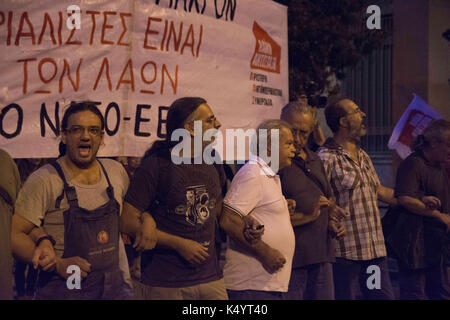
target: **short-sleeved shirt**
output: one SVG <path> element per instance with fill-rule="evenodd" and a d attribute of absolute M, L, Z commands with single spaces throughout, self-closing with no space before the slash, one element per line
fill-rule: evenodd
<path fill-rule="evenodd" d="M 300 157 L 295 157 L 292 162 L 291 166 L 281 169 L 279 173 L 285 198 L 296 200 L 296 207 L 295 211 L 309 214 L 313 212 L 320 196 L 322 195 L 328 198 L 332 197 L 332 191 L 321 161 L 319 157 L 312 151 L 306 149 L 307 158 L 305 160 Z M 304 266 L 318 263 L 331 262 L 335 262 L 334 244 L 334 240 L 328 230 L 328 209 L 324 208 L 317 219 L 307 224 L 294 227 L 295 239 L 295 251 L 293 261 L 293 268 L 299 268 Z"/>
<path fill-rule="evenodd" d="M 17 167 L 8 153 L 0 149 L 0 300 L 13 298 L 12 258 L 11 249 L 11 230 L 12 208 L 20 187 L 20 179 Z"/>
<path fill-rule="evenodd" d="M 155 220 L 157 228 L 164 232 L 199 242 L 208 248 L 209 257 L 200 265 L 194 265 L 185 260 L 178 252 L 172 249 L 160 247 L 144 252 L 143 257 L 142 282 L 150 286 L 179 288 L 218 280 L 223 277 L 220 269 L 215 251 L 215 234 L 217 217 L 220 213 L 222 200 L 221 185 L 218 169 L 213 165 L 188 163 L 176 164 L 172 162 L 169 150 L 161 150 L 143 159 L 130 184 L 125 200 L 133 206 L 142 211 L 149 212 Z"/>
<path fill-rule="evenodd" d="M 336 257 L 352 260 L 369 260 L 386 256 L 386 250 L 377 201 L 377 191 L 380 184 L 377 174 L 370 158 L 361 148 L 358 152 L 358 162 L 355 162 L 347 151 L 335 142 L 333 138 L 329 138 L 325 143 L 323 147 L 319 148 L 318 155 L 322 160 L 337 203 L 343 209 L 348 211 L 350 215 L 344 219 L 346 230 L 346 236 L 337 242 L 336 247 Z"/>
<path fill-rule="evenodd" d="M 282 193 L 280 179 L 263 160 L 257 157 L 251 157 L 249 162 L 238 171 L 233 180 L 224 201 L 224 205 L 241 216 L 250 215 L 260 223 L 264 225 L 264 232 L 262 239 L 266 244 L 282 253 L 286 260 L 285 265 L 277 272 L 272 274 L 268 272 L 257 258 L 239 249 L 239 245 L 229 238 L 224 269 L 224 278 L 227 289 L 234 290 L 253 290 L 287 292 L 291 272 L 295 241 L 294 234 L 286 201 Z"/>
<path fill-rule="evenodd" d="M 54 167 L 48 163 L 31 174 L 20 191 L 15 206 L 15 212 L 36 226 L 43 226 L 48 233 L 55 239 L 56 243 L 54 247 L 56 256 L 61 257 L 64 251 L 64 219 L 63 212 L 69 209 L 69 205 L 65 193 L 59 208 L 56 208 L 56 200 L 63 192 L 63 182 Z M 103 205 L 109 201 L 106 189 L 109 186 L 102 170 L 100 170 L 101 178 L 97 184 L 88 185 L 79 183 L 70 179 L 69 171 L 66 167 L 63 161 L 57 160 L 61 167 L 70 186 L 74 186 L 77 194 L 79 206 L 88 210 L 93 210 Z M 114 189 L 114 196 L 122 208 L 122 204 L 124 196 L 129 184 L 129 178 L 124 168 L 119 162 L 108 159 L 100 159 L 103 164 Z M 131 283 L 127 259 L 123 242 L 119 236 L 119 266 L 127 283 Z"/>
<path fill-rule="evenodd" d="M 444 165 L 434 164 L 427 160 L 422 151 L 412 153 L 398 167 L 395 191 L 395 197 L 407 196 L 420 199 L 424 196 L 434 196 L 440 199 L 441 203 L 439 210 L 443 213 L 450 214 L 450 184 Z M 449 235 L 446 236 L 446 226 L 435 218 L 423 217 L 425 254 L 428 263 L 434 264 L 439 262 L 443 250 L 448 254 L 449 242 Z"/>

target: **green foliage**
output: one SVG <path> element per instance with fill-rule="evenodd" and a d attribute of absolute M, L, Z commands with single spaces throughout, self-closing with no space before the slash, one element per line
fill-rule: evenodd
<path fill-rule="evenodd" d="M 355 65 L 364 55 L 381 46 L 388 32 L 382 30 L 369 30 L 366 26 L 366 21 L 369 16 L 366 12 L 367 6 L 367 1 L 361 0 L 274 0 L 277 2 L 288 6 L 289 65 L 290 98 L 294 101 L 302 92 L 311 96 L 320 95 L 326 90 L 332 94 L 338 91 L 339 87 L 330 87 L 329 77 L 335 75 L 338 80 L 345 77 L 344 68 Z"/>

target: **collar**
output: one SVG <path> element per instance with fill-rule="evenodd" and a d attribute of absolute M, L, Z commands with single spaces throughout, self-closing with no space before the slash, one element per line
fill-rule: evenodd
<path fill-rule="evenodd" d="M 342 155 L 344 155 L 348 157 L 351 161 L 354 161 L 351 157 L 348 151 L 341 146 L 341 145 L 337 143 L 333 137 L 329 137 L 325 142 L 323 146 L 324 147 L 330 150 L 332 150 Z M 358 157 L 361 165 L 364 157 L 364 155 L 363 151 L 360 147 L 358 150 Z"/>
<path fill-rule="evenodd" d="M 307 147 L 305 147 L 304 150 L 307 155 L 307 156 L 306 160 L 297 155 L 293 158 L 293 161 L 295 161 L 298 163 L 307 163 L 312 162 L 318 159 L 320 159 L 319 158 L 316 153 L 312 151 Z"/>
<path fill-rule="evenodd" d="M 342 151 L 344 150 L 343 147 L 336 142 L 333 137 L 329 137 L 325 142 L 323 145 L 323 147 L 330 149 Z"/>
<path fill-rule="evenodd" d="M 267 177 L 271 177 L 272 178 L 276 176 L 277 175 L 271 168 L 263 159 L 258 156 L 254 155 L 251 155 L 249 159 L 249 162 L 255 164 L 255 163 L 259 165 L 262 171 Z"/>

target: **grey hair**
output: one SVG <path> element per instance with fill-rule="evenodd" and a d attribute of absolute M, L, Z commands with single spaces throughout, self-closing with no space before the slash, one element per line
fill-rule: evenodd
<path fill-rule="evenodd" d="M 265 129 L 269 131 L 273 129 L 277 129 L 281 130 L 282 128 L 286 128 L 290 130 L 292 129 L 291 125 L 287 122 L 283 120 L 275 119 L 264 120 L 257 128 L 258 132 L 261 129 Z"/>
<path fill-rule="evenodd" d="M 306 104 L 302 103 L 298 101 L 292 101 L 283 107 L 280 117 L 282 120 L 286 120 L 292 112 L 298 112 L 306 114 L 313 114 L 310 106 Z"/>
<path fill-rule="evenodd" d="M 271 119 L 263 121 L 257 128 L 256 133 L 256 134 L 253 140 L 253 143 L 255 143 L 256 150 L 259 155 L 260 140 L 261 138 L 266 137 L 267 137 L 267 142 L 266 146 L 272 145 L 269 142 L 271 138 L 271 130 L 277 130 L 277 128 L 280 132 L 283 128 L 289 129 L 287 130 L 292 130 L 292 129 L 291 125 L 287 122 L 283 120 L 275 119 Z M 262 134 L 261 136 L 259 130 L 266 130 L 267 135 Z M 280 139 L 280 135 L 279 133 L 279 137 Z"/>
<path fill-rule="evenodd" d="M 443 141 L 445 132 L 448 130 L 450 131 L 450 121 L 443 119 L 436 120 L 432 120 L 429 124 L 424 130 L 421 135 L 418 135 L 413 143 L 412 148 L 416 151 L 422 150 L 429 146 L 432 141 Z"/>

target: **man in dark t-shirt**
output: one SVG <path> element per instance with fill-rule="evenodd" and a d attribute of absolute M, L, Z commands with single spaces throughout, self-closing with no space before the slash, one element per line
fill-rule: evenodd
<path fill-rule="evenodd" d="M 215 239 L 217 220 L 222 208 L 221 177 L 225 176 L 222 166 L 208 164 L 201 158 L 208 145 L 203 142 L 199 151 L 195 147 L 195 142 L 190 144 L 191 150 L 177 149 L 171 138 L 175 130 L 182 130 L 183 140 L 198 134 L 203 135 L 209 129 L 218 129 L 221 125 L 204 99 L 198 98 L 182 98 L 175 101 L 169 109 L 167 119 L 167 137 L 165 141 L 156 141 L 145 155 L 140 166 L 136 171 L 125 198 L 124 209 L 121 219 L 121 231 L 136 239 L 134 246 L 139 250 L 145 250 L 142 256 L 141 280 L 145 286 L 143 294 L 145 299 L 179 300 L 213 300 L 228 299 L 223 278 L 216 254 Z M 201 131 L 197 132 L 199 122 Z"/>
<path fill-rule="evenodd" d="M 289 199 L 293 199 L 297 202 L 295 212 L 291 217 L 291 222 L 294 228 L 296 244 L 288 293 L 286 295 L 286 299 L 303 299 L 326 300 L 334 299 L 334 292 L 332 264 L 335 260 L 333 232 L 329 230 L 329 209 L 334 208 L 332 202 L 328 201 L 333 197 L 331 187 L 329 183 L 320 158 L 307 148 L 307 142 L 314 125 L 314 117 L 309 107 L 295 102 L 287 105 L 282 111 L 281 118 L 291 124 L 296 148 L 296 156 L 293 160 L 291 166 L 284 168 L 279 172 L 284 196 Z M 342 237 L 345 232 L 339 223 L 332 221 L 330 227 Z"/>
<path fill-rule="evenodd" d="M 401 294 L 402 299 L 450 299 L 450 237 L 449 233 L 450 223 L 450 183 L 445 171 L 445 163 L 450 153 L 450 122 L 442 119 L 433 122 L 424 130 L 423 134 L 417 138 L 415 152 L 402 162 L 398 170 L 395 191 L 395 196 L 399 198 L 399 203 L 408 210 L 408 214 L 413 214 L 409 219 L 417 222 L 415 230 L 407 229 L 403 241 L 409 241 L 408 245 L 403 246 L 412 250 L 409 256 L 414 260 L 407 265 L 404 261 L 399 261 L 400 273 L 399 271 Z"/>
<path fill-rule="evenodd" d="M 193 241 L 206 248 L 207 256 L 205 260 L 198 264 L 188 262 L 178 251 L 165 248 L 156 247 L 153 251 L 145 251 L 142 256 L 144 268 L 142 275 L 142 282 L 153 287 L 186 287 L 198 284 L 198 282 L 208 282 L 218 280 L 222 277 L 215 253 L 215 223 L 218 213 L 218 205 L 221 200 L 221 188 L 217 170 L 213 165 L 201 164 L 173 164 L 171 160 L 169 150 L 164 150 L 144 159 L 138 169 L 125 198 L 125 201 L 143 212 L 151 212 L 159 230 L 168 233 Z"/>

